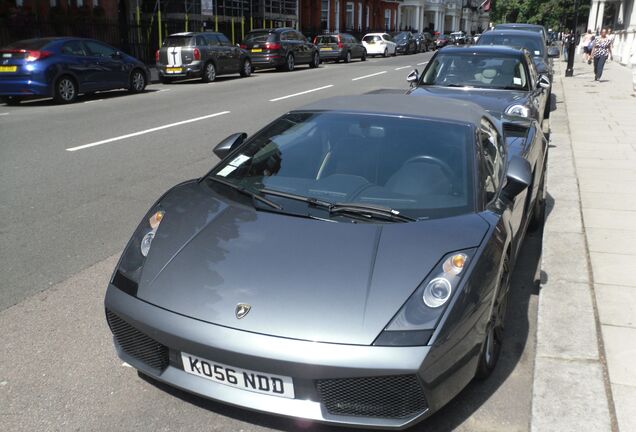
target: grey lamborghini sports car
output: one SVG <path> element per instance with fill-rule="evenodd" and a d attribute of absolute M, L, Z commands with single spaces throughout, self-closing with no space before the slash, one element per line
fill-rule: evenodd
<path fill-rule="evenodd" d="M 510 274 L 527 227 L 542 220 L 546 142 L 535 120 L 496 118 L 471 102 L 433 97 L 426 99 L 401 95 L 366 95 L 328 99 L 287 113 L 248 139 L 242 132 L 229 137 L 214 148 L 221 161 L 204 177 L 177 185 L 162 196 L 146 214 L 127 245 L 111 279 L 105 299 L 106 315 L 119 357 L 143 373 L 171 385 L 208 398 L 253 410 L 329 423 L 370 428 L 405 428 L 423 419 L 448 402 L 474 377 L 485 378 L 495 367 L 501 345 Z"/>

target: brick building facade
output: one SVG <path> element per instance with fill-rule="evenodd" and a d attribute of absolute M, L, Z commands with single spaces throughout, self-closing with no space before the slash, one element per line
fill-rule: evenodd
<path fill-rule="evenodd" d="M 369 31 L 394 31 L 397 27 L 398 2 L 386 0 L 300 0 L 300 29 L 306 34 L 317 34 L 325 32 L 347 31 L 357 33 L 363 33 Z"/>

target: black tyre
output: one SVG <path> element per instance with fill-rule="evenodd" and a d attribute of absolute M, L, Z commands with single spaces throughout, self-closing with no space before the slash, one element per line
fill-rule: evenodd
<path fill-rule="evenodd" d="M 388 48 L 385 48 L 383 55 L 383 57 L 388 57 Z"/>
<path fill-rule="evenodd" d="M 240 76 L 244 77 L 248 77 L 251 75 L 252 71 L 252 64 L 250 60 L 248 59 L 244 59 L 241 68 L 240 72 Z"/>
<path fill-rule="evenodd" d="M 486 327 L 486 336 L 483 344 L 475 377 L 480 380 L 487 378 L 493 372 L 500 356 L 503 339 L 504 329 L 504 325 L 507 307 L 510 278 L 508 259 L 506 259 L 497 293 L 497 298 L 493 307 L 491 318 Z"/>
<path fill-rule="evenodd" d="M 364 49 L 361 57 L 361 61 L 366 61 L 367 57 L 367 53 L 366 48 L 365 51 Z"/>
<path fill-rule="evenodd" d="M 78 88 L 76 82 L 71 76 L 65 75 L 57 79 L 55 84 L 54 91 L 54 98 L 55 102 L 64 104 L 73 102 L 76 100 L 78 93 Z"/>
<path fill-rule="evenodd" d="M 163 84 L 169 84 L 173 82 L 173 78 L 171 77 L 164 76 L 160 75 L 160 82 Z"/>
<path fill-rule="evenodd" d="M 285 71 L 290 72 L 294 70 L 295 68 L 295 60 L 293 54 L 289 53 L 291 54 L 288 54 L 285 60 L 284 69 Z"/>
<path fill-rule="evenodd" d="M 551 91 L 550 91 L 547 96 L 547 99 L 544 112 L 544 119 L 548 119 L 550 118 L 551 106 Z"/>
<path fill-rule="evenodd" d="M 312 59 L 311 63 L 309 64 L 310 68 L 318 68 L 320 64 L 320 57 L 318 53 L 316 52 L 315 52 Z"/>
<path fill-rule="evenodd" d="M 346 63 L 350 63 L 351 61 L 351 52 L 349 51 L 347 51 L 344 58 L 344 62 Z"/>
<path fill-rule="evenodd" d="M 129 82 L 129 86 L 128 90 L 132 93 L 139 93 L 144 91 L 146 87 L 147 83 L 146 76 L 142 71 L 138 69 L 134 69 L 131 74 Z"/>
<path fill-rule="evenodd" d="M 0 102 L 4 102 L 6 105 L 11 106 L 15 106 L 19 105 L 22 100 L 22 98 L 18 96 L 8 96 L 0 99 Z"/>
<path fill-rule="evenodd" d="M 208 83 L 212 82 L 215 80 L 216 76 L 216 68 L 213 62 L 208 62 L 204 67 L 202 75 L 202 81 Z"/>
<path fill-rule="evenodd" d="M 533 206 L 531 218 L 528 226 L 530 230 L 534 231 L 537 230 L 543 226 L 545 219 L 546 202 L 545 197 L 545 188 L 546 170 L 547 166 L 544 165 L 543 171 L 539 185 L 536 198 Z"/>

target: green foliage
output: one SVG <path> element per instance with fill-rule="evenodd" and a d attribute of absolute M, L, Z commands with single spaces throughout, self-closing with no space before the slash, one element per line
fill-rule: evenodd
<path fill-rule="evenodd" d="M 563 30 L 573 26 L 575 11 L 575 0 L 493 0 L 493 7 L 491 11 L 491 21 L 495 23 L 513 22 L 542 24 L 547 28 L 555 30 Z M 588 17 L 590 4 L 588 0 L 579 0 L 578 11 L 579 15 L 577 23 L 582 24 L 586 22 Z"/>

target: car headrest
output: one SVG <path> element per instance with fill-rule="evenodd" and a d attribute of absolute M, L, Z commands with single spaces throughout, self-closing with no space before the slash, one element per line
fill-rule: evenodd
<path fill-rule="evenodd" d="M 482 76 L 487 79 L 491 79 L 495 77 L 497 74 L 497 73 L 496 69 L 484 69 L 482 72 Z"/>

